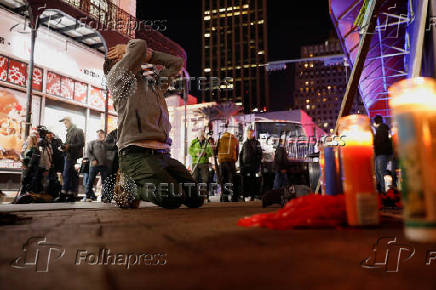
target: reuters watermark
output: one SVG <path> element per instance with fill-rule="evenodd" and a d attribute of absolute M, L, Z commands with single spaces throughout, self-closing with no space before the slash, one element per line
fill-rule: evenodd
<path fill-rule="evenodd" d="M 173 196 L 171 197 L 183 196 L 184 193 L 188 197 L 199 195 L 198 196 L 206 197 L 208 192 L 211 196 L 220 187 L 223 195 L 233 195 L 233 183 L 225 183 L 221 185 L 217 183 L 161 183 L 157 184 L 151 183 L 144 183 L 144 194 L 148 197 L 154 196 L 161 197 L 166 197 Z"/>
<path fill-rule="evenodd" d="M 181 92 L 186 88 L 189 93 L 194 87 L 199 91 L 214 91 L 218 90 L 225 91 L 233 90 L 234 86 L 234 81 L 232 77 L 228 77 L 222 78 L 212 76 L 210 77 L 182 77 L 174 79 L 166 77 L 160 77 L 158 72 L 154 72 L 152 75 L 148 75 L 145 79 L 148 85 L 146 89 L 150 86 L 154 89 L 159 89 L 164 90 L 169 87 L 173 90 Z"/>

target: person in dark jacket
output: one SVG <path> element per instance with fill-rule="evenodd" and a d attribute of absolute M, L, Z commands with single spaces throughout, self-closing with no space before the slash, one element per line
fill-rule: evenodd
<path fill-rule="evenodd" d="M 85 191 L 88 183 L 89 171 L 89 158 L 87 157 L 83 157 L 81 165 L 79 171 L 79 173 L 81 173 L 83 177 L 83 185 L 85 189 Z"/>
<path fill-rule="evenodd" d="M 88 157 L 90 166 L 88 180 L 85 193 L 85 200 L 96 200 L 95 194 L 93 190 L 95 179 L 98 173 L 100 173 L 103 187 L 109 171 L 109 163 L 107 159 L 107 154 L 106 145 L 104 142 L 106 135 L 103 130 L 97 130 L 97 139 L 92 141 L 88 143 L 86 156 Z"/>
<path fill-rule="evenodd" d="M 107 159 L 109 163 L 109 174 L 112 175 L 117 173 L 119 167 L 118 160 L 118 154 L 117 139 L 118 141 L 117 134 L 118 129 L 115 129 L 108 133 L 104 142 L 106 146 Z"/>
<path fill-rule="evenodd" d="M 66 141 L 63 147 L 65 154 L 65 160 L 63 174 L 63 184 L 61 193 L 60 198 L 56 201 L 74 201 L 77 195 L 78 183 L 78 177 L 76 172 L 74 166 L 77 162 L 77 159 L 83 157 L 83 149 L 85 144 L 85 140 L 83 130 L 75 126 L 72 122 L 71 117 L 65 117 L 58 122 L 63 122 L 67 130 L 66 135 Z"/>
<path fill-rule="evenodd" d="M 260 170 L 262 157 L 262 151 L 261 146 L 259 141 L 255 139 L 255 132 L 251 128 L 247 130 L 247 140 L 243 144 L 239 160 L 240 163 L 241 181 L 244 196 L 250 196 L 252 201 L 254 201 L 255 196 L 258 192 L 257 187 L 256 177 L 256 173 Z"/>
<path fill-rule="evenodd" d="M 106 156 L 108 165 L 108 169 L 107 180 L 104 184 L 102 188 L 102 197 L 101 201 L 107 203 L 111 202 L 114 194 L 114 190 L 116 181 L 117 173 L 119 169 L 119 161 L 117 141 L 118 139 L 118 131 L 119 130 L 115 129 L 108 133 L 104 141 L 106 152 Z"/>
<path fill-rule="evenodd" d="M 37 176 L 39 169 L 40 152 L 39 152 L 37 143 L 38 143 L 36 136 L 29 136 L 26 141 L 26 149 L 23 155 L 24 157 L 22 163 L 23 167 L 22 182 L 22 186 L 20 190 L 20 195 L 23 195 L 28 192 L 35 192 L 35 187 L 34 180 L 33 176 Z"/>
<path fill-rule="evenodd" d="M 275 179 L 274 177 L 273 190 L 278 189 L 285 186 L 288 186 L 289 184 L 287 173 L 288 165 L 288 155 L 284 146 L 284 140 L 280 138 L 279 144 L 276 150 L 274 159 Z"/>
<path fill-rule="evenodd" d="M 55 135 L 54 133 L 49 131 L 47 134 L 47 138 L 46 136 L 48 142 L 51 146 L 53 153 L 53 169 L 56 173 L 59 172 L 63 172 L 65 159 L 64 152 L 61 151 L 62 144 L 62 140 Z"/>
<path fill-rule="evenodd" d="M 42 148 L 42 153 L 47 151 L 49 154 L 48 160 L 49 162 L 49 169 L 46 164 L 46 170 L 48 170 L 48 186 L 46 189 L 46 193 L 50 194 L 54 198 L 58 197 L 60 193 L 61 189 L 61 185 L 58 178 L 57 173 L 59 172 L 63 172 L 64 164 L 64 154 L 61 150 L 62 142 L 53 132 L 49 131 L 44 127 L 40 127 L 40 133 L 43 129 L 45 132 L 45 136 L 39 136 L 43 139 L 40 142 L 41 145 L 45 145 Z M 41 155 L 44 156 L 44 154 Z"/>
<path fill-rule="evenodd" d="M 392 159 L 393 152 L 393 148 L 392 141 L 389 135 L 389 127 L 383 121 L 382 116 L 378 115 L 374 119 L 374 125 L 376 129 L 374 140 L 375 162 L 376 175 L 377 187 L 380 192 L 385 192 L 385 187 L 384 176 L 386 175 L 388 162 Z"/>

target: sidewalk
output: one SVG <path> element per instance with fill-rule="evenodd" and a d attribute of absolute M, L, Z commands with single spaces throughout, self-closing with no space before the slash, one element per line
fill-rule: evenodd
<path fill-rule="evenodd" d="M 39 211 L 56 210 L 81 209 L 113 209 L 117 208 L 114 203 L 92 202 L 81 202 L 59 203 L 42 203 L 20 204 L 12 204 L 13 198 L 9 200 L 9 203 L 0 204 L 0 213 L 5 212 Z M 158 207 L 150 202 L 141 201 L 139 207 L 139 208 Z M 211 196 L 210 199 L 213 202 L 219 202 L 219 196 Z"/>
<path fill-rule="evenodd" d="M 17 213 L 25 220 L 22 224 L 0 226 L 0 289 L 106 289 L 336 289 L 436 289 L 436 260 L 429 266 L 425 266 L 425 254 L 428 249 L 436 249 L 436 245 L 410 243 L 404 239 L 402 225 L 395 219 L 377 228 L 357 229 L 322 229 L 279 231 L 257 228 L 243 228 L 236 225 L 239 218 L 257 213 L 273 211 L 278 208 L 262 209 L 259 201 L 242 203 L 210 203 L 200 209 L 187 209 L 167 210 L 155 207 L 127 210 L 115 208 L 103 208 L 35 211 Z M 384 267 L 370 269 L 361 267 L 361 262 L 373 254 L 373 246 L 380 237 L 397 237 L 399 243 L 413 246 L 416 250 L 414 258 L 400 263 L 399 273 L 387 273 Z M 39 249 L 49 246 L 53 250 L 48 272 L 36 272 L 36 265 L 31 264 L 22 269 L 12 268 L 9 263 L 20 257 L 29 259 L 33 254 L 31 245 L 26 247 L 28 256 L 24 256 L 23 246 L 30 237 L 46 238 L 46 242 L 38 244 Z M 166 265 L 131 265 L 128 270 L 123 260 L 128 254 L 135 255 L 141 253 L 162 255 L 160 261 Z M 116 265 L 107 265 L 102 258 L 93 265 L 94 260 L 103 256 L 108 251 L 122 255 Z M 41 256 L 39 262 L 43 267 L 47 257 Z M 58 257 L 64 248 L 65 254 Z"/>
<path fill-rule="evenodd" d="M 44 211 L 59 210 L 82 209 L 113 209 L 117 208 L 115 204 L 99 202 L 73 202 L 71 203 L 42 203 L 20 204 L 4 204 L 0 205 L 0 212 L 12 212 L 35 211 Z M 156 206 L 150 202 L 140 202 L 140 208 L 153 207 Z"/>

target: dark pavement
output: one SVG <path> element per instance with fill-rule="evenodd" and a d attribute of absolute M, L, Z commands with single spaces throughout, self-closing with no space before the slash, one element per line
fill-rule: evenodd
<path fill-rule="evenodd" d="M 20 218 L 17 224 L 0 226 L 0 289 L 211 289 L 424 289 L 436 289 L 436 244 L 419 244 L 407 242 L 403 237 L 401 224 L 396 220 L 385 219 L 386 224 L 378 228 L 366 229 L 304 229 L 285 231 L 277 231 L 260 228 L 243 228 L 236 225 L 239 218 L 256 213 L 271 211 L 275 208 L 262 209 L 259 202 L 243 203 L 210 203 L 200 209 L 190 209 L 166 210 L 154 207 L 131 210 L 123 210 L 114 208 L 102 209 L 81 209 L 23 212 L 16 213 Z M 373 245 L 378 239 L 387 236 L 396 236 L 404 248 L 415 248 L 416 252 L 409 260 L 403 261 L 409 252 L 400 253 L 399 272 L 386 272 L 384 265 L 374 269 L 362 268 L 360 262 L 371 255 Z M 98 265 L 90 265 L 79 258 L 80 265 L 76 265 L 77 256 L 95 253 L 97 257 L 100 249 L 109 249 L 111 253 L 122 253 L 119 263 L 123 265 L 123 258 L 131 253 L 132 259 L 139 254 L 151 253 L 163 255 L 153 260 L 166 265 L 131 265 L 129 269 L 122 265 Z M 23 245 L 30 237 L 47 237 L 46 242 L 36 246 L 40 249 L 54 248 L 49 258 L 45 250 L 39 250 L 38 266 L 41 270 L 49 259 L 48 272 L 37 272 L 30 259 L 38 253 L 31 247 L 27 247 L 27 257 L 24 256 Z M 22 266 L 25 258 L 29 265 L 20 269 L 9 266 L 18 257 L 24 257 L 16 263 Z M 395 252 L 391 249 L 388 268 L 395 268 Z M 426 265 L 428 250 L 435 250 L 433 263 Z M 64 248 L 66 254 L 56 259 Z M 378 255 L 386 253 L 381 248 Z M 95 257 L 89 256 L 89 263 Z"/>

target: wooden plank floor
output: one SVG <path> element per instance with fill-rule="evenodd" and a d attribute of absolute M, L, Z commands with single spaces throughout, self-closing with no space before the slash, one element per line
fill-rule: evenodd
<path fill-rule="evenodd" d="M 0 289 L 209 289 L 420 289 L 436 289 L 436 258 L 431 265 L 425 265 L 428 250 L 436 250 L 436 244 L 424 244 L 410 243 L 404 239 L 401 223 L 391 219 L 381 227 L 369 229 L 324 229 L 277 231 L 260 228 L 243 228 L 236 225 L 239 218 L 256 213 L 272 211 L 276 209 L 262 209 L 259 202 L 242 203 L 211 203 L 200 209 L 190 209 L 166 210 L 153 207 L 134 210 L 108 209 L 80 209 L 22 212 L 16 213 L 21 219 L 18 224 L 0 226 Z M 373 269 L 362 268 L 360 263 L 372 253 L 373 244 L 381 237 L 397 237 L 399 243 L 416 249 L 414 256 L 406 261 L 401 257 L 398 272 L 386 272 L 384 267 Z M 52 254 L 47 272 L 37 272 L 33 264 L 23 269 L 11 268 L 10 262 L 23 255 L 23 245 L 30 237 L 46 237 L 46 242 L 56 249 Z M 167 264 L 155 266 L 133 265 L 128 269 L 123 265 L 91 265 L 85 262 L 86 254 L 99 253 L 99 249 L 109 249 L 111 253 L 122 254 L 119 263 L 123 264 L 123 255 L 132 254 L 132 263 L 136 254 L 155 253 L 162 254 L 160 262 Z M 40 251 L 40 270 L 47 259 L 47 252 Z M 59 249 L 65 249 L 65 253 L 60 259 L 56 260 Z M 35 256 L 29 248 L 28 257 Z M 91 262 L 93 257 L 87 256 Z"/>

